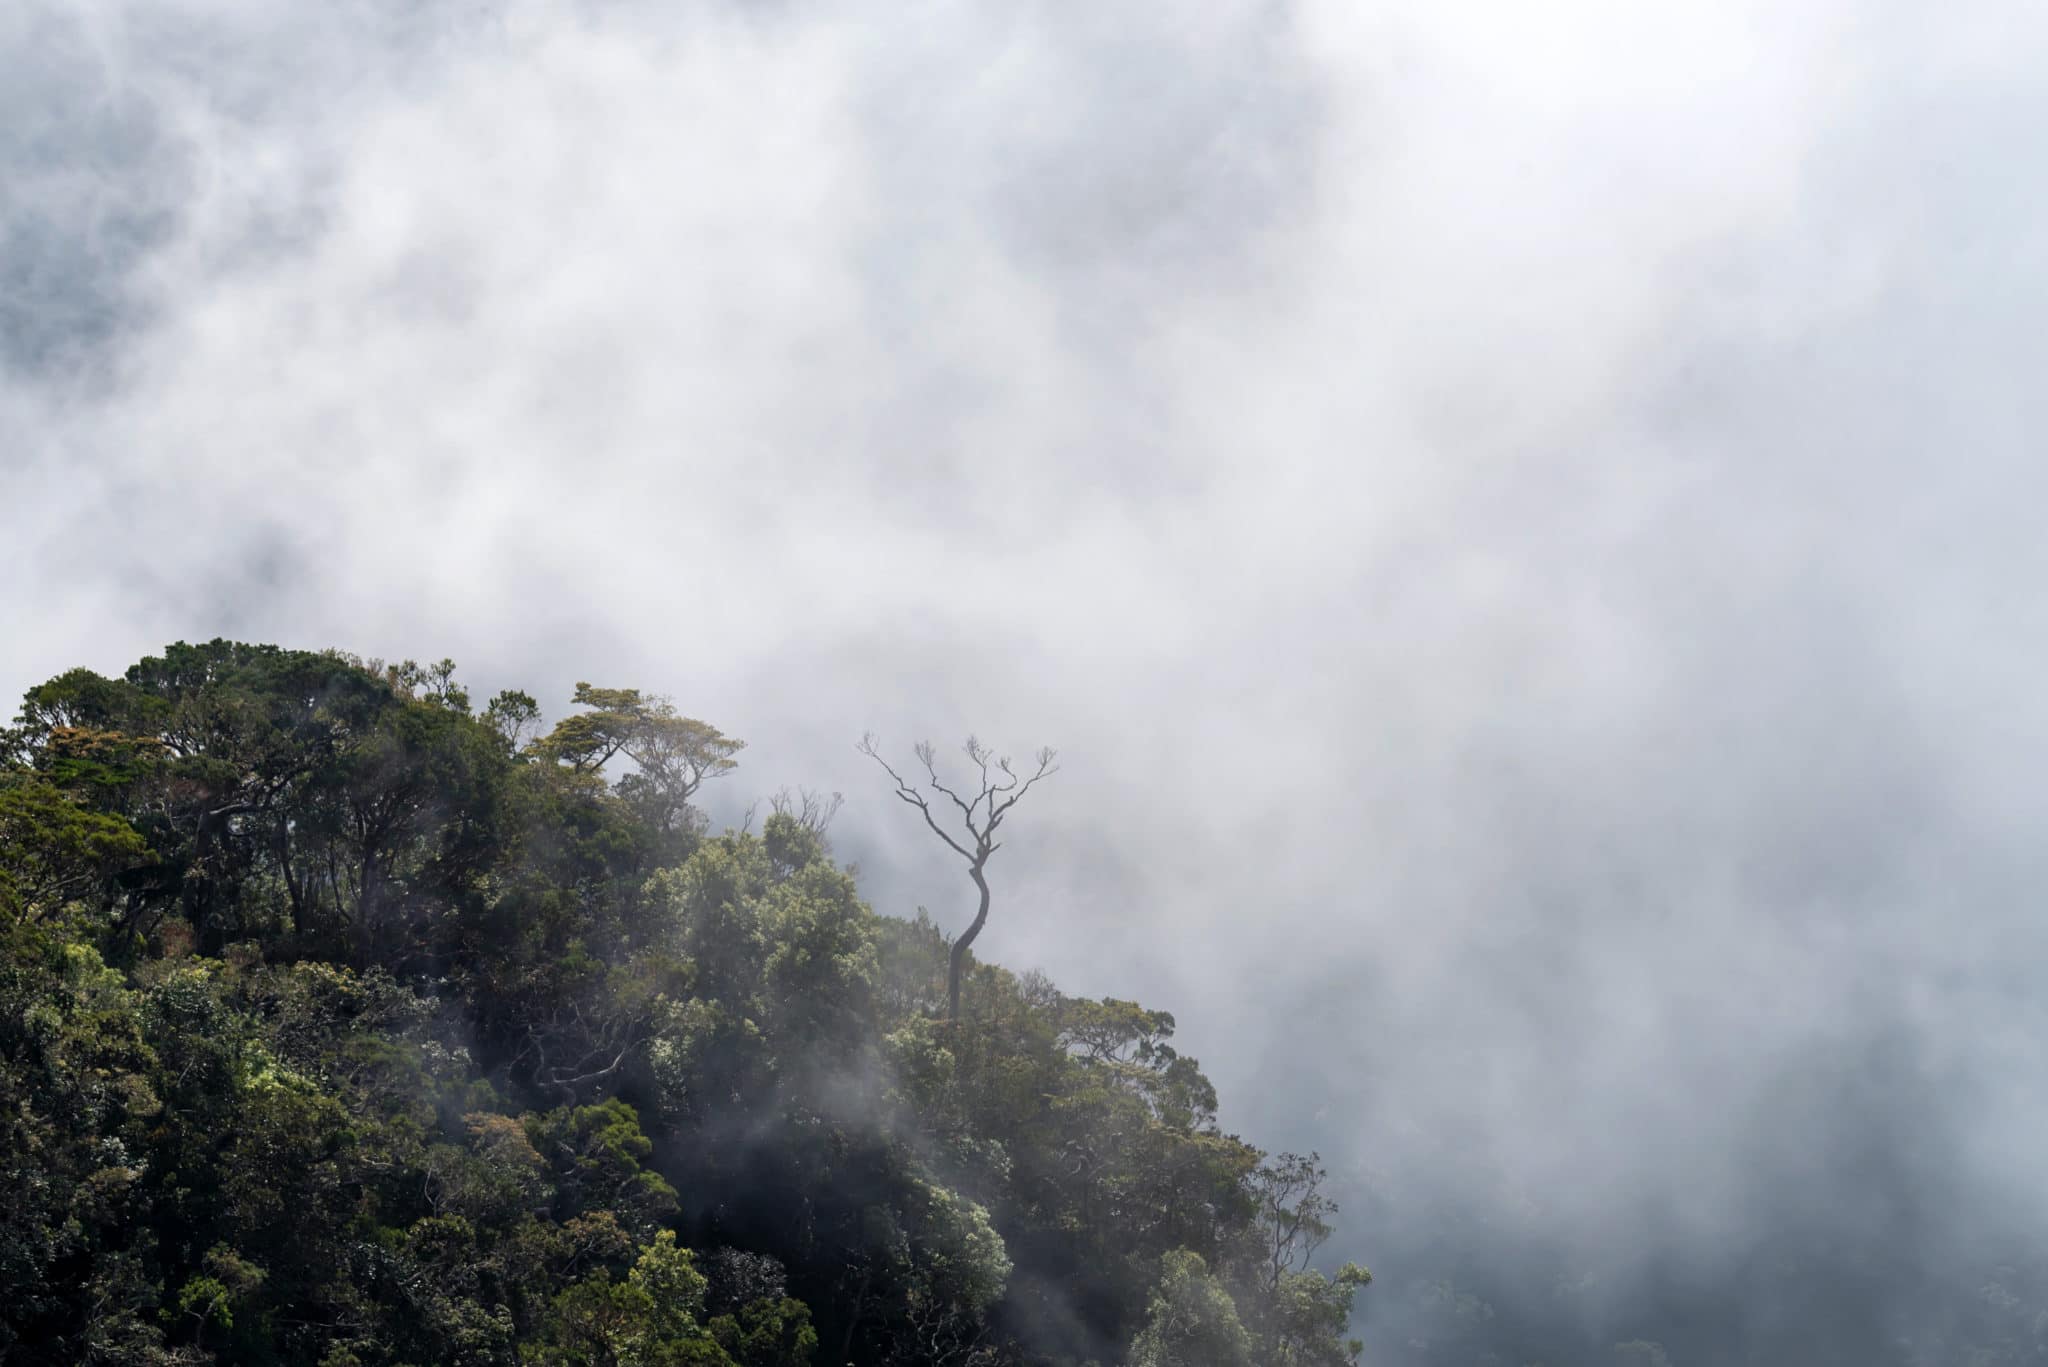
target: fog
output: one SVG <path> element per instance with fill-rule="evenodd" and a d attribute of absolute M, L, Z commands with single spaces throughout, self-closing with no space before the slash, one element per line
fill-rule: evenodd
<path fill-rule="evenodd" d="M 750 744 L 712 805 L 721 822 L 785 784 L 845 792 L 835 837 L 877 908 L 965 924 L 973 891 L 853 742 L 1059 746 L 1064 769 L 1015 813 L 980 954 L 1174 1011 L 1248 1138 L 1320 1150 L 1348 1207 L 1338 1245 L 1380 1273 L 1360 1327 L 1382 1362 L 1416 1338 L 1415 1289 L 1459 1239 L 1489 1268 L 1500 1314 L 1578 1268 L 1589 1334 L 1700 1315 L 1675 1363 L 1779 1361 L 1787 1316 L 1821 1323 L 1800 1362 L 1867 1362 L 1867 1344 L 1912 1334 L 1974 1250 L 2048 1229 L 2044 869 L 2048 537 L 2041 536 L 2048 19 L 2015 0 L 1469 4 L 1214 1 L 1198 6 L 622 3 L 263 6 L 234 0 L 22 0 L 0 9 L 1 689 L 215 635 L 459 661 L 473 690 L 525 686 L 558 716 L 576 679 L 656 690 Z M 1789 1248 L 1838 1250 L 1840 1279 L 1811 1278 Z"/>

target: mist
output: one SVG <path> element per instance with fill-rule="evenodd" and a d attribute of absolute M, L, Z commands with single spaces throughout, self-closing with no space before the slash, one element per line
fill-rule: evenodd
<path fill-rule="evenodd" d="M 1464 1245 L 1499 1316 L 1574 1323 L 1596 1342 L 1662 1335 L 1676 1364 L 1789 1360 L 1793 1309 L 1832 1328 L 1797 1360 L 1850 1363 L 1923 1329 L 1930 1297 L 1973 1285 L 1978 1259 L 2047 1230 L 2043 876 L 2043 398 L 2048 20 L 2022 4 L 1460 4 L 1219 1 L 1196 7 L 760 3 L 249 6 L 228 0 L 26 2 L 0 13 L 0 498 L 0 691 L 215 635 L 459 662 L 473 689 L 526 687 L 557 717 L 575 680 L 652 689 L 749 744 L 710 802 L 719 823 L 787 784 L 845 793 L 834 840 L 877 909 L 964 925 L 973 891 L 853 742 L 1059 746 L 1063 771 L 1017 813 L 978 954 L 1170 1011 L 1223 1094 L 1226 1126 L 1324 1155 L 1348 1208 L 1337 1246 L 1378 1273 L 1361 1324 L 1372 1362 L 1417 1350 L 1425 1289 Z M 1839 1277 L 1812 1281 L 1810 1249 L 1839 1250 Z"/>

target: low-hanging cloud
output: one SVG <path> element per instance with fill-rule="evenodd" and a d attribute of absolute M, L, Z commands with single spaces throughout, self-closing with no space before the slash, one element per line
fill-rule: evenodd
<path fill-rule="evenodd" d="M 1135 7 L 763 3 L 254 6 L 31 1 L 0 18 L 0 535 L 11 555 L 6 686 L 212 634 L 458 659 L 480 687 L 526 686 L 559 704 L 575 678 L 655 688 L 752 743 L 725 812 L 788 782 L 846 791 L 838 838 L 883 909 L 956 916 L 965 882 L 887 799 L 851 743 L 965 735 L 1064 754 L 999 860 L 989 955 L 1174 1009 L 1248 1132 L 1318 1147 L 1384 1223 L 1348 1237 L 1397 1278 L 1407 1213 L 1471 1192 L 1541 1197 L 1490 1218 L 1634 1268 L 1736 1261 L 1790 1223 L 1883 1238 L 1910 1227 L 1936 1259 L 1991 1221 L 2048 1220 L 2040 1134 L 2042 785 L 2039 410 L 2044 22 L 2018 3 L 1911 5 L 1265 3 Z"/>

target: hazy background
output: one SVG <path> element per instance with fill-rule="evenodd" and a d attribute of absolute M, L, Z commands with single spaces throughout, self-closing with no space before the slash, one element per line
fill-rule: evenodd
<path fill-rule="evenodd" d="M 2048 11 L 2016 0 L 1264 3 L 259 3 L 253 0 L 12 0 L 0 20 L 0 693 L 82 663 L 112 672 L 170 640 L 230 636 L 460 662 L 473 690 L 524 685 L 558 716 L 575 679 L 656 690 L 751 743 L 713 805 L 720 820 L 786 783 L 846 792 L 836 838 L 878 907 L 961 924 L 971 890 L 852 749 L 859 734 L 1061 747 L 1065 770 L 1024 808 L 997 864 L 988 956 L 1172 1010 L 1251 1137 L 1321 1149 L 1350 1208 L 1341 1247 L 1381 1273 L 1363 1324 L 1380 1362 L 1417 1349 L 1442 1267 L 1475 1260 L 1499 1317 L 1579 1315 L 1596 1343 L 1653 1320 L 1679 1364 L 1792 1360 L 1776 1325 L 1813 1315 L 1838 1333 L 1800 1346 L 1800 1362 L 1862 1363 L 1976 1275 L 1972 1255 L 2048 1229 L 2048 923 L 2040 913 L 2048 740 L 2043 304 L 2048 302 Z"/>

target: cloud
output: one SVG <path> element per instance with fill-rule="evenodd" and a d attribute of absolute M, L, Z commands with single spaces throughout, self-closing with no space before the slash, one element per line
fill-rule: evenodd
<path fill-rule="evenodd" d="M 17 7 L 0 25 L 0 354 L 8 686 L 213 633 L 461 660 L 475 681 L 564 697 L 575 677 L 657 688 L 752 743 L 728 805 L 797 781 L 848 792 L 839 838 L 884 909 L 956 913 L 965 887 L 851 752 L 860 733 L 1060 745 L 1067 768 L 1019 817 L 983 948 L 1085 991 L 1143 995 L 1176 1011 L 1247 1128 L 1317 1145 L 1351 1181 L 1388 1173 L 1410 1206 L 1465 1189 L 1544 1194 L 1527 1222 L 1582 1245 L 1714 1262 L 1805 1219 L 1783 1199 L 1878 1171 L 1949 1235 L 2048 1197 L 2023 1142 L 2042 1122 L 2038 929 L 2041 580 L 2038 335 L 2042 20 L 1986 0 L 1926 20 L 1909 6 L 1223 3 L 1088 11 L 1052 5 L 257 5 L 97 3 Z"/>

